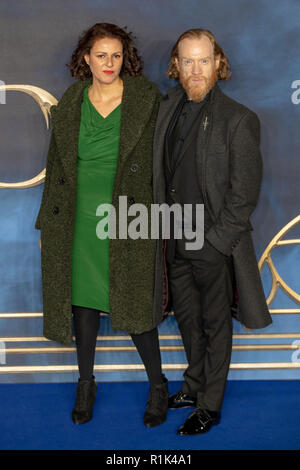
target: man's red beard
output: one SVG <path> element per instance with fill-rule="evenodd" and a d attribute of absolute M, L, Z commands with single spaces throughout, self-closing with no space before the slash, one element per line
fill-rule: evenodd
<path fill-rule="evenodd" d="M 179 75 L 179 79 L 182 86 L 185 90 L 189 98 L 193 101 L 197 102 L 201 102 L 209 91 L 211 90 L 218 79 L 217 72 L 216 68 L 214 70 L 209 78 L 201 76 L 202 77 L 195 76 L 191 76 L 186 79 L 180 71 Z M 199 82 L 195 82 L 192 80 L 196 78 L 200 78 L 203 79 Z"/>

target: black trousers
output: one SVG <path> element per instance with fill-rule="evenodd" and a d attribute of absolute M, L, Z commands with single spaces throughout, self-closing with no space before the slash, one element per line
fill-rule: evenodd
<path fill-rule="evenodd" d="M 184 371 L 184 380 L 182 391 L 193 397 L 197 397 L 197 406 L 211 410 L 220 411 L 222 404 L 230 362 L 232 343 L 232 321 L 230 308 L 233 294 L 230 264 L 231 258 L 224 255 L 215 249 L 209 242 L 205 241 L 203 248 L 197 254 L 197 259 L 190 259 L 177 255 L 169 266 L 169 277 L 174 313 L 181 333 L 189 367 Z"/>

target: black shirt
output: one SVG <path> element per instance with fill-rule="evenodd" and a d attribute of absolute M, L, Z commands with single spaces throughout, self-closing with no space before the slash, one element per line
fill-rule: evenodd
<path fill-rule="evenodd" d="M 173 130 L 170 136 L 170 141 L 172 142 L 172 146 L 170 150 L 172 157 L 172 165 L 174 169 L 177 160 L 181 153 L 182 147 L 187 136 L 194 122 L 199 115 L 202 108 L 209 98 L 210 91 L 201 102 L 196 102 L 189 100 L 186 93 L 184 94 L 179 107 L 178 114 L 176 118 L 176 122 L 173 128 Z"/>

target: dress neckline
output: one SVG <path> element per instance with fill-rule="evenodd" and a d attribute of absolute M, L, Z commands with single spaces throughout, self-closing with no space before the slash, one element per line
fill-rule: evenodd
<path fill-rule="evenodd" d="M 91 101 L 88 94 L 88 90 L 91 85 L 90 83 L 85 89 L 86 95 L 88 102 L 91 107 L 97 114 L 98 115 L 104 120 L 106 120 L 120 107 L 122 103 L 121 103 L 112 110 L 108 115 L 104 117 L 96 108 Z"/>

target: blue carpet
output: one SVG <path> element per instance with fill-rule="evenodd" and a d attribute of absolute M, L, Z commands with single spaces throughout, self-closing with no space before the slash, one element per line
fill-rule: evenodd
<path fill-rule="evenodd" d="M 300 449 L 300 381 L 228 381 L 222 412 L 222 422 L 206 434 L 199 436 L 181 437 L 176 435 L 176 430 L 191 412 L 191 409 L 169 411 L 167 421 L 161 426 L 150 429 L 144 427 L 142 420 L 148 392 L 148 384 L 144 382 L 126 383 L 100 383 L 92 421 L 80 426 L 74 425 L 71 419 L 71 412 L 74 401 L 76 384 L 5 384 L 0 386 L 0 450 L 15 450 L 72 450 L 76 449 L 95 450 L 141 450 L 178 450 L 202 449 L 207 450 L 223 449 L 232 450 L 291 450 Z M 170 382 L 170 393 L 177 391 L 180 385 L 178 382 Z"/>

